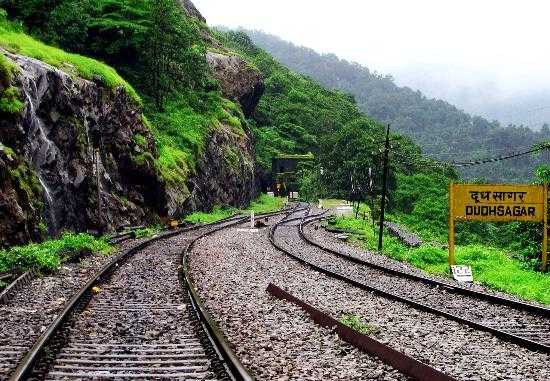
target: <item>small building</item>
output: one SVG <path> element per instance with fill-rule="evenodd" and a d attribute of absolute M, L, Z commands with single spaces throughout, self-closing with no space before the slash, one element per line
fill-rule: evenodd
<path fill-rule="evenodd" d="M 314 156 L 311 152 L 307 154 L 280 154 L 272 158 L 272 182 L 273 186 L 272 188 L 275 195 L 280 196 L 286 196 L 293 192 L 297 192 L 297 173 L 300 164 L 307 162 L 311 162 L 314 160 Z"/>

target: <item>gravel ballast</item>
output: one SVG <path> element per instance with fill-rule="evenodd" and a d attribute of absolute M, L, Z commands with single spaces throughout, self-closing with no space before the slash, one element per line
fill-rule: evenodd
<path fill-rule="evenodd" d="M 403 376 L 368 355 L 359 352 L 342 342 L 331 333 L 318 327 L 298 308 L 270 297 L 264 292 L 270 281 L 338 319 L 344 314 L 358 315 L 378 332 L 372 336 L 392 347 L 459 379 L 496 380 L 504 379 L 541 380 L 550 378 L 547 355 L 536 353 L 498 339 L 491 335 L 375 295 L 323 275 L 297 263 L 271 246 L 267 237 L 267 228 L 255 233 L 237 229 L 228 229 L 200 241 L 194 249 L 190 259 L 193 279 L 206 306 L 220 324 L 244 364 L 260 379 L 270 380 L 285 379 L 308 379 L 312 380 L 339 379 L 402 379 Z M 297 226 L 281 226 L 276 233 L 276 240 L 300 255 L 313 255 L 297 235 Z"/>
<path fill-rule="evenodd" d="M 167 378 L 180 380 L 195 379 L 228 379 L 222 365 L 217 359 L 192 310 L 189 299 L 179 280 L 178 271 L 180 255 L 198 231 L 193 231 L 155 242 L 122 262 L 109 278 L 97 286 L 96 294 L 85 308 L 66 329 L 67 340 L 58 351 L 55 359 L 49 369 L 46 379 L 62 379 L 66 377 L 87 379 L 98 378 L 129 378 L 148 379 Z"/>
<path fill-rule="evenodd" d="M 76 263 L 66 263 L 62 265 L 59 271 L 51 275 L 35 277 L 30 283 L 16 293 L 7 304 L 0 304 L 0 380 L 5 380 L 37 339 L 64 308 L 65 304 L 116 252 L 111 255 L 94 254 Z M 120 252 L 140 242 L 131 240 L 125 242 L 117 247 Z"/>
<path fill-rule="evenodd" d="M 439 309 L 457 316 L 492 327 L 516 333 L 520 336 L 524 335 L 532 340 L 550 343 L 550 319 L 535 315 L 529 312 L 489 302 L 482 299 L 450 292 L 446 289 L 437 287 L 384 272 L 361 264 L 353 263 L 346 259 L 332 254 L 313 246 L 302 240 L 302 244 L 305 249 L 300 252 L 300 256 L 311 262 L 353 279 L 376 287 L 384 291 L 413 300 L 428 306 Z M 296 229 L 288 233 L 292 240 L 285 243 L 285 239 L 281 240 L 287 249 L 293 250 L 291 246 L 301 239 Z M 305 231 L 306 235 L 316 234 L 314 228 L 309 228 Z M 538 329 L 540 333 L 539 337 L 531 336 Z M 529 331 L 525 331 L 525 327 L 529 327 Z"/>
<path fill-rule="evenodd" d="M 357 257 L 363 260 L 407 273 L 433 279 L 456 286 L 458 285 L 453 279 L 424 272 L 424 271 L 407 263 L 398 261 L 387 256 L 378 254 L 378 253 L 364 250 L 360 248 L 358 243 L 350 242 L 343 242 L 337 238 L 335 233 L 328 231 L 322 227 L 321 222 L 314 222 L 316 223 L 306 224 L 304 228 L 304 233 L 311 239 L 322 246 L 335 250 L 343 254 Z M 479 283 L 476 282 L 472 283 L 461 283 L 459 287 L 475 290 L 518 301 L 526 301 L 514 295 L 506 294 L 486 287 Z M 542 306 L 540 303 L 533 301 L 527 301 L 532 304 Z"/>

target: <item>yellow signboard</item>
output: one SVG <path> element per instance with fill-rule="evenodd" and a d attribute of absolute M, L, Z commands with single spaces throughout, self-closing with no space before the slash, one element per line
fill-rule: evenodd
<path fill-rule="evenodd" d="M 452 203 L 453 207 L 452 214 L 455 220 L 486 221 L 531 221 L 542 222 L 544 217 L 544 187 L 535 185 L 505 185 L 497 184 L 493 185 L 485 184 L 453 184 L 451 190 L 453 197 Z"/>
<path fill-rule="evenodd" d="M 449 265 L 455 265 L 454 244 L 454 221 L 526 221 L 543 222 L 544 226 L 542 258 L 542 267 L 544 271 L 547 266 L 547 201 L 548 189 L 547 185 L 491 184 L 450 184 L 449 189 Z"/>

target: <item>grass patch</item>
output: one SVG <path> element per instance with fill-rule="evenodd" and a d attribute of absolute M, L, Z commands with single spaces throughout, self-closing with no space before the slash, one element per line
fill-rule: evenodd
<path fill-rule="evenodd" d="M 214 207 L 211 212 L 196 212 L 186 217 L 184 221 L 191 223 L 213 223 L 240 213 L 253 211 L 257 214 L 260 214 L 272 212 L 282 209 L 285 203 L 285 199 L 283 198 L 270 196 L 265 194 L 262 194 L 255 200 L 251 202 L 249 208 L 242 210 L 235 208 L 219 206 Z"/>
<path fill-rule="evenodd" d="M 31 244 L 23 246 L 12 247 L 6 250 L 0 250 L 0 272 L 4 272 L 16 269 L 27 270 L 33 268 L 40 271 L 49 272 L 57 270 L 69 254 L 85 249 L 95 252 L 105 254 L 111 253 L 113 249 L 104 238 L 94 238 L 93 236 L 83 233 L 78 234 L 72 233 L 64 233 L 58 240 L 49 240 L 39 244 Z"/>
<path fill-rule="evenodd" d="M 163 230 L 162 226 L 158 225 L 137 229 L 135 232 L 135 237 L 138 238 L 148 238 L 153 236 L 159 233 Z"/>
<path fill-rule="evenodd" d="M 215 206 L 211 212 L 196 212 L 191 214 L 185 218 L 185 221 L 190 223 L 201 224 L 213 223 L 232 216 L 238 213 L 239 211 L 238 209 L 229 207 Z"/>
<path fill-rule="evenodd" d="M 258 214 L 268 213 L 280 210 L 284 207 L 286 201 L 285 198 L 279 197 L 270 196 L 266 194 L 261 194 L 256 200 L 252 201 L 250 205 L 247 209 L 249 211 L 253 211 Z"/>
<path fill-rule="evenodd" d="M 339 199 L 323 199 L 319 200 L 321 201 L 323 208 L 329 209 L 330 208 L 334 208 L 338 206 L 345 205 L 349 205 L 349 203 L 347 201 Z"/>
<path fill-rule="evenodd" d="M 148 124 L 155 138 L 159 151 L 159 157 L 156 161 L 156 167 L 160 175 L 169 185 L 180 188 L 185 193 L 187 188 L 185 183 L 190 175 L 196 173 L 196 167 L 206 148 L 209 136 L 217 129 L 221 128 L 220 122 L 227 123 L 236 135 L 244 137 L 243 123 L 245 119 L 237 105 L 232 102 L 222 98 L 219 92 L 194 92 L 190 91 L 171 95 L 166 101 L 164 110 L 160 112 L 156 110 L 149 103 L 147 113 L 152 123 Z M 235 165 L 239 157 L 230 153 L 228 165 Z"/>
<path fill-rule="evenodd" d="M 456 245 L 456 260 L 458 264 L 471 266 L 474 276 L 474 280 L 490 288 L 518 296 L 522 298 L 550 305 L 550 274 L 544 274 L 528 269 L 519 261 L 508 256 L 504 250 L 479 244 Z M 425 244 L 417 248 L 410 248 L 404 245 L 396 238 L 384 233 L 383 254 L 400 261 L 407 262 L 430 273 L 446 276 L 450 276 L 447 261 L 448 254 L 446 249 L 441 248 L 436 244 Z M 368 221 L 354 218 L 339 217 L 332 221 L 331 225 L 338 228 L 353 232 L 353 240 L 360 243 L 365 249 L 373 251 L 377 246 L 377 235 Z"/>
<path fill-rule="evenodd" d="M 16 87 L 10 86 L 1 93 L 0 100 L 0 112 L 7 114 L 19 114 L 23 111 L 24 104 L 21 99 L 20 90 Z"/>
<path fill-rule="evenodd" d="M 107 87 L 112 88 L 123 87 L 134 102 L 141 105 L 141 99 L 135 90 L 111 67 L 96 60 L 90 58 L 75 54 L 68 53 L 62 50 L 45 44 L 25 34 L 18 25 L 12 23 L 4 19 L 0 18 L 0 46 L 10 52 L 34 58 L 70 73 L 76 74 L 81 77 L 90 80 L 95 76 L 99 77 Z"/>
<path fill-rule="evenodd" d="M 351 314 L 344 314 L 339 320 L 339 322 L 354 330 L 366 335 L 374 334 L 379 332 L 379 328 L 372 325 L 363 321 L 359 316 Z"/>

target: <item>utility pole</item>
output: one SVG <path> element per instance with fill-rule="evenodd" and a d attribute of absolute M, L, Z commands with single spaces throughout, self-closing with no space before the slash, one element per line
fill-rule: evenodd
<path fill-rule="evenodd" d="M 383 243 L 383 233 L 385 213 L 385 209 L 387 189 L 387 180 L 389 168 L 389 147 L 390 141 L 389 137 L 390 129 L 390 125 L 388 125 L 385 143 L 384 159 L 384 163 L 382 183 L 382 196 L 381 200 L 380 221 L 379 232 L 378 251 L 381 252 Z"/>

